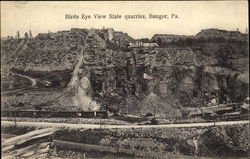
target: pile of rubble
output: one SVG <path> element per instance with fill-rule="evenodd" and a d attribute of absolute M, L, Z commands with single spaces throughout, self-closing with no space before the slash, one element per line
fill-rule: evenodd
<path fill-rule="evenodd" d="M 2 158 L 6 159 L 21 158 L 19 159 L 44 158 L 48 158 L 51 152 L 53 144 L 53 141 L 52 136 L 56 130 L 57 129 L 51 128 L 47 128 L 45 129 L 41 129 L 29 132 L 29 133 L 23 135 L 17 136 L 10 138 L 7 139 L 2 142 L 2 148 L 1 155 L 2 153 Z"/>

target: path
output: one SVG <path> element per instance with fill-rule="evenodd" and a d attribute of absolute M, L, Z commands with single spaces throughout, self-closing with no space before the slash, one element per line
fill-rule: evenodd
<path fill-rule="evenodd" d="M 15 75 L 25 78 L 29 79 L 31 82 L 31 86 L 29 87 L 32 87 L 36 85 L 37 83 L 37 79 L 33 78 L 30 77 L 25 75 L 14 73 Z"/>
<path fill-rule="evenodd" d="M 37 79 L 35 79 L 25 75 L 14 73 L 12 74 L 25 78 L 29 79 L 31 81 L 31 85 L 27 87 L 13 90 L 6 91 L 2 91 L 1 94 L 3 94 L 14 93 L 23 91 L 33 87 L 37 84 Z"/>

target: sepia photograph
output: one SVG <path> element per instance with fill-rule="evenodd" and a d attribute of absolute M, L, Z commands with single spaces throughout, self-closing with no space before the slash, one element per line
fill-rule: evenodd
<path fill-rule="evenodd" d="M 250 155 L 249 138 L 249 64 L 248 1 L 244 0 L 228 1 L 1 1 L 1 158 L 9 159 L 148 159 L 248 159 Z"/>

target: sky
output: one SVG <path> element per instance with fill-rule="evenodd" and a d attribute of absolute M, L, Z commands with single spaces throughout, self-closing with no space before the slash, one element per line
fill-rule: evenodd
<path fill-rule="evenodd" d="M 236 30 L 237 28 L 244 33 L 248 25 L 248 8 L 247 1 L 178 1 L 158 1 L 154 2 L 150 1 L 99 1 L 87 1 L 83 2 L 75 1 L 65 2 L 67 1 L 57 2 L 42 1 L 38 2 L 27 2 L 23 1 L 15 2 L 6 2 L 1 1 L 1 37 L 14 36 L 19 29 L 21 36 L 22 36 L 31 29 L 33 35 L 37 35 L 39 33 L 56 32 L 62 30 L 69 30 L 72 28 L 113 28 L 117 31 L 122 31 L 127 33 L 134 38 L 150 38 L 155 34 L 170 34 L 193 35 L 197 34 L 201 29 L 216 28 L 228 30 Z M 131 19 L 127 20 L 123 18 L 121 19 L 94 19 L 92 14 L 101 14 L 105 15 L 114 14 L 119 14 L 123 16 L 127 15 L 142 14 L 146 15 L 148 19 Z M 81 19 L 65 19 L 65 14 L 76 15 L 87 14 L 92 16 L 92 19 L 87 20 Z M 179 18 L 160 19 L 149 19 L 148 14 L 161 15 L 166 15 L 171 16 L 171 14 L 178 15 Z"/>

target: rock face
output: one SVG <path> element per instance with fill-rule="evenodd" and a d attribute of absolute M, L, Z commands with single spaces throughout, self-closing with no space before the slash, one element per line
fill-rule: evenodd
<path fill-rule="evenodd" d="M 81 110 L 96 110 L 100 109 L 100 107 L 96 102 L 91 99 L 91 85 L 88 76 L 88 70 L 85 70 L 86 68 L 79 69 L 82 64 L 83 60 L 83 49 L 80 53 L 78 60 L 78 62 L 75 67 L 72 74 L 71 81 L 69 82 L 67 87 L 68 91 L 74 92 L 73 93 L 72 99 L 73 103 L 71 105 Z"/>
<path fill-rule="evenodd" d="M 120 111 L 134 114 L 139 113 L 144 99 L 152 93 L 159 97 L 157 103 L 169 103 L 162 107 L 166 111 L 172 108 L 177 109 L 181 106 L 201 106 L 205 94 L 218 96 L 220 104 L 228 99 L 234 102 L 242 101 L 247 95 L 248 86 L 249 80 L 246 74 L 248 63 L 247 45 L 244 34 L 237 34 L 237 38 L 224 39 L 218 41 L 217 35 L 224 36 L 230 36 L 231 32 L 216 30 L 203 30 L 195 36 L 187 37 L 176 35 L 156 35 L 151 40 L 157 38 L 171 38 L 156 48 L 151 47 L 127 48 L 127 44 L 135 41 L 125 33 L 115 31 L 112 29 L 82 29 L 74 28 L 69 31 L 60 31 L 56 33 L 41 34 L 33 39 L 7 39 L 2 42 L 2 53 L 1 55 L 3 72 L 2 79 L 3 83 L 2 87 L 6 90 L 10 91 L 21 87 L 28 85 L 27 80 L 22 84 L 18 84 L 19 80 L 15 80 L 13 72 L 38 80 L 37 85 L 30 87 L 39 89 L 43 88 L 45 92 L 55 88 L 70 92 L 62 97 L 58 101 L 51 99 L 48 100 L 53 102 L 53 106 L 74 106 L 78 108 L 91 109 L 108 109 L 115 112 Z M 29 95 L 24 93 L 18 96 L 23 97 L 21 101 L 27 105 L 33 106 L 27 99 Z M 43 99 L 40 104 L 48 103 L 44 94 L 40 92 Z M 209 40 L 199 38 L 210 34 Z M 232 33 L 233 38 L 237 33 Z M 208 98 L 206 102 L 212 100 Z M 6 105 L 14 105 L 10 103 Z"/>

